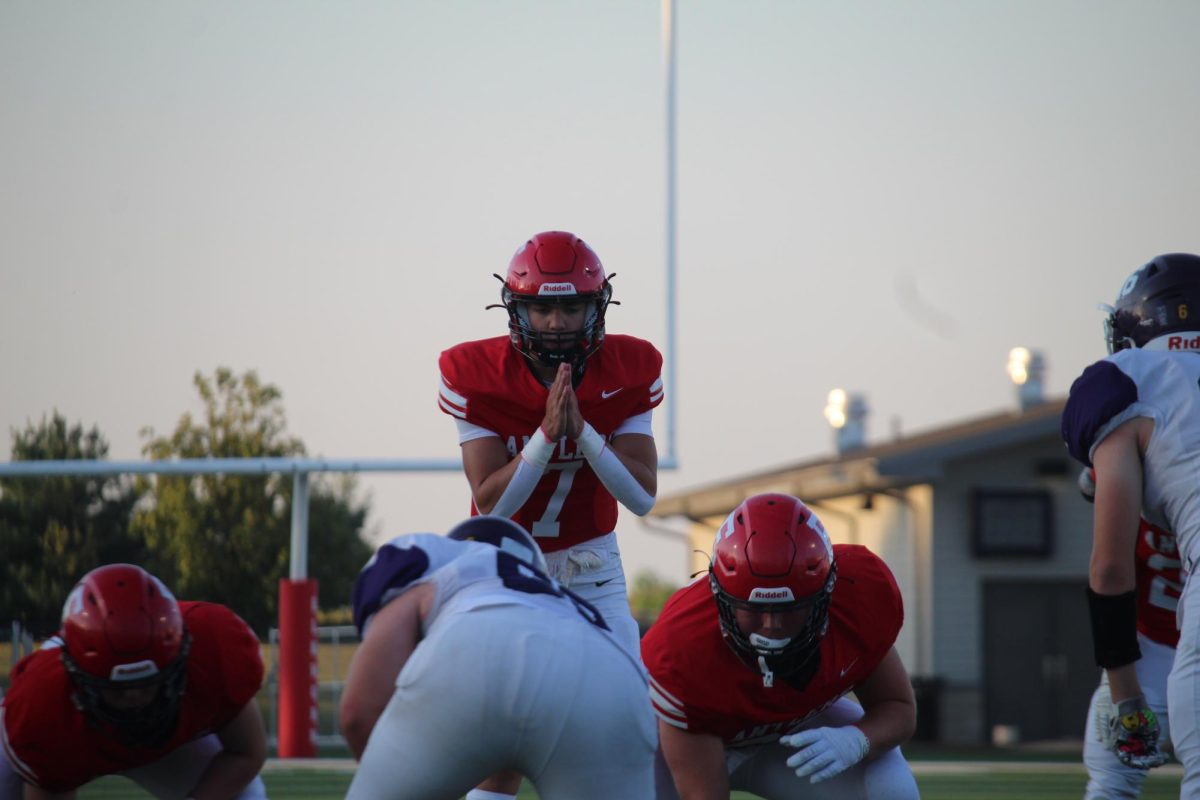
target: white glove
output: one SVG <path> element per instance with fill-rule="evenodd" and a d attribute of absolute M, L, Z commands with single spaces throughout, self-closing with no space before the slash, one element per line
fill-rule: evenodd
<path fill-rule="evenodd" d="M 780 738 L 782 744 L 798 748 L 798 752 L 787 759 L 787 766 L 794 769 L 798 777 L 811 776 L 810 782 L 814 784 L 838 775 L 861 761 L 869 753 L 870 743 L 864 733 L 853 724 L 842 727 L 824 727 L 807 730 Z"/>

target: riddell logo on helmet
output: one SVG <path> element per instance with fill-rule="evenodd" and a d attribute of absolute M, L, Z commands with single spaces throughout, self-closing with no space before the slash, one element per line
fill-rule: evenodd
<path fill-rule="evenodd" d="M 538 296 L 547 295 L 552 295 L 556 296 L 577 294 L 574 284 L 569 282 L 558 282 L 556 283 L 545 283 L 540 286 L 538 292 Z"/>
<path fill-rule="evenodd" d="M 748 599 L 752 602 L 771 602 L 794 601 L 794 596 L 790 588 L 786 587 L 780 588 L 756 588 L 752 590 Z"/>
<path fill-rule="evenodd" d="M 144 660 L 128 664 L 122 664 L 114 666 L 111 672 L 110 679 L 114 681 L 131 681 L 149 677 L 158 673 L 157 665 L 151 660 Z"/>
<path fill-rule="evenodd" d="M 1189 338 L 1185 338 L 1181 336 L 1169 336 L 1166 347 L 1170 350 L 1181 350 L 1185 351 L 1200 350 L 1200 335 Z"/>

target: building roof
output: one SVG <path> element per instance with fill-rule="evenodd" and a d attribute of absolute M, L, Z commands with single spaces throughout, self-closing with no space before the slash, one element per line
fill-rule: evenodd
<path fill-rule="evenodd" d="M 790 493 L 813 502 L 854 494 L 880 492 L 932 481 L 942 474 L 948 462 L 1017 446 L 1048 437 L 1060 437 L 1060 418 L 1066 398 L 1057 398 L 1022 411 L 1004 411 L 833 456 L 800 462 L 659 497 L 650 515 L 658 517 L 681 516 L 696 519 L 725 514 L 745 498 L 757 493 L 774 491 Z"/>

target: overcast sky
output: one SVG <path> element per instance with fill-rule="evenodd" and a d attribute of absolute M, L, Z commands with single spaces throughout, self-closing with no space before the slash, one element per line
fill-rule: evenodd
<path fill-rule="evenodd" d="M 458 457 L 454 424 L 436 408 L 437 353 L 456 342 L 504 332 L 496 279 L 520 242 L 539 229 L 568 229 L 588 240 L 617 279 L 608 328 L 665 343 L 665 111 L 660 9 L 654 0 L 418 2 L 1 2 L 0 16 L 0 426 L 8 432 L 56 410 L 107 435 L 114 460 L 141 459 L 143 425 L 167 433 L 182 413 L 200 408 L 191 380 L 196 370 L 251 369 L 282 390 L 290 431 L 322 457 Z M 660 494 L 833 452 L 821 407 L 836 385 L 868 395 L 870 442 L 1015 406 L 1004 362 L 1016 344 L 1045 352 L 1049 394 L 1062 395 L 1085 365 L 1104 354 L 1097 302 L 1110 301 L 1130 271 L 1161 251 L 1200 251 L 1200 4 L 1193 2 L 745 2 L 692 0 L 678 4 L 679 233 L 677 398 L 680 470 L 660 473 Z M 374 536 L 447 527 L 467 512 L 468 490 L 460 474 L 368 476 Z M 630 574 L 648 568 L 682 581 L 685 553 L 626 514 L 618 527 Z M 665 410 L 655 421 L 665 451 Z"/>

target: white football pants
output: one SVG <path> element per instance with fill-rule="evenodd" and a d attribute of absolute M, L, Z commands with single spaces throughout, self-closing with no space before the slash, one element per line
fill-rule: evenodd
<path fill-rule="evenodd" d="M 1118 800 L 1122 798 L 1133 800 L 1139 796 L 1148 772 L 1122 764 L 1111 747 L 1112 743 L 1109 721 L 1115 714 L 1106 673 L 1101 669 L 1101 682 L 1092 696 L 1084 734 L 1084 762 L 1090 775 L 1084 800 Z M 1161 725 L 1160 748 L 1166 748 L 1170 741 L 1170 729 L 1167 699 L 1167 684 L 1176 650 L 1151 640 L 1139 633 L 1138 640 L 1143 657 L 1134 666 L 1147 703 L 1157 716 Z"/>
<path fill-rule="evenodd" d="M 626 581 L 615 531 L 564 550 L 546 554 L 552 577 L 597 608 L 601 613 L 615 636 L 640 660 L 640 631 L 629 606 Z M 591 565 L 580 567 L 579 560 Z"/>
<path fill-rule="evenodd" d="M 615 641 L 580 618 L 577 622 L 516 605 L 484 607 L 438 620 L 399 674 L 394 695 L 373 730 L 347 797 L 351 800 L 447 800 L 460 797 L 485 778 L 503 770 L 516 770 L 531 780 L 542 800 L 645 800 L 653 796 L 653 761 L 657 735 L 644 672 Z"/>
<path fill-rule="evenodd" d="M 1200 580 L 1193 574 L 1186 578 L 1177 613 L 1180 626 L 1180 637 L 1173 665 L 1167 683 L 1168 705 L 1171 721 L 1172 741 L 1176 757 L 1183 765 L 1184 773 L 1180 798 L 1200 798 Z"/>
<path fill-rule="evenodd" d="M 731 789 L 750 792 L 768 800 L 918 800 L 919 794 L 915 779 L 899 748 L 894 748 L 876 757 L 858 764 L 837 776 L 815 784 L 811 783 L 809 777 L 798 777 L 785 761 L 796 752 L 795 748 L 775 743 L 739 748 L 726 748 L 726 764 L 729 772 Z M 812 719 L 799 730 L 821 727 L 838 727 L 851 724 L 863 716 L 861 705 L 842 697 L 828 709 Z M 669 770 L 659 750 L 655 758 L 656 800 L 679 800 Z"/>

